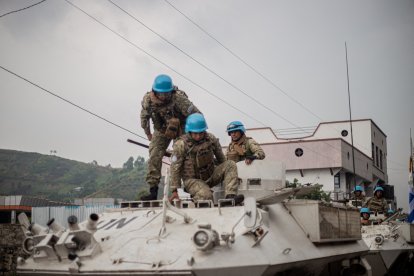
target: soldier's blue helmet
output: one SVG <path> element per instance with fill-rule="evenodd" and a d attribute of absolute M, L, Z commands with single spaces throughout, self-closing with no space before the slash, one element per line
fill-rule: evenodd
<path fill-rule="evenodd" d="M 200 133 L 205 131 L 208 127 L 205 119 L 203 115 L 199 113 L 195 113 L 188 116 L 186 121 L 185 130 L 186 133 L 194 132 L 195 133 Z"/>
<path fill-rule="evenodd" d="M 354 192 L 358 191 L 363 192 L 363 190 L 361 186 L 357 185 L 356 187 L 355 185 Z"/>
<path fill-rule="evenodd" d="M 242 133 L 246 133 L 244 132 L 246 131 L 244 126 L 242 122 L 238 121 L 233 121 L 227 126 L 227 131 L 229 136 L 230 134 L 230 132 L 236 131 L 238 130 L 242 132 Z"/>
<path fill-rule="evenodd" d="M 384 189 L 382 187 L 378 186 L 374 189 L 374 195 L 377 191 L 381 191 L 384 192 Z"/>
<path fill-rule="evenodd" d="M 360 214 L 366 213 L 370 214 L 370 209 L 365 207 L 360 209 Z"/>
<path fill-rule="evenodd" d="M 174 88 L 172 80 L 170 76 L 161 74 L 162 75 L 158 75 L 155 79 L 152 88 L 153 91 L 159 93 L 165 93 L 172 92 Z"/>
<path fill-rule="evenodd" d="M 386 212 L 389 214 L 394 214 L 394 210 L 390 209 Z"/>

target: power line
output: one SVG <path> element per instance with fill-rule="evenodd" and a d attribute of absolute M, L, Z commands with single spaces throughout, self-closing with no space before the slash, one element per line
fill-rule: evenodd
<path fill-rule="evenodd" d="M 323 119 L 309 109 L 303 104 L 298 100 L 293 97 L 286 92 L 271 80 L 253 66 L 247 62 L 228 47 L 226 46 L 217 39 L 206 30 L 185 14 L 170 2 L 168 0 L 164 0 L 164 1 L 199 29 L 208 36 L 215 41 L 234 57 L 244 64 L 258 75 L 267 82 L 286 96 L 294 102 L 310 113 L 316 117 L 320 120 L 323 121 Z"/>
<path fill-rule="evenodd" d="M 224 103 L 243 114 L 253 120 L 266 127 L 266 124 L 262 122 L 251 116 L 242 110 L 236 107 L 230 103 L 222 99 L 214 94 L 209 90 L 192 80 L 164 62 L 159 59 L 147 51 L 137 45 L 109 27 L 88 13 L 76 5 L 69 1 L 64 0 L 73 7 L 80 11 L 99 24 L 117 36 L 136 48 L 150 57 L 163 65 L 167 68 L 179 75 L 186 80 L 204 91 L 218 100 Z"/>
<path fill-rule="evenodd" d="M 18 12 L 23 10 L 28 9 L 39 4 L 41 4 L 41 3 L 46 1 L 47 0 L 44 0 L 40 1 L 36 3 L 26 7 L 16 10 L 8 12 L 2 15 L 0 15 L 0 18 L 10 14 Z"/>
<path fill-rule="evenodd" d="M 76 5 L 69 1 L 64 0 L 73 7 L 77 9 L 102 26 L 117 36 L 130 44 L 147 55 L 182 77 L 188 81 L 219 100 L 225 103 L 234 109 L 242 113 L 253 120 L 259 123 L 266 127 L 266 124 L 254 118 L 243 111 L 217 96 L 208 90 L 184 75 L 169 65 L 159 59 L 150 53 L 129 40 L 97 19 Z M 302 128 L 291 122 L 275 112 L 269 108 L 264 106 L 264 105 L 253 98 L 246 94 L 244 94 L 276 115 L 283 119 L 292 125 L 302 130 Z M 306 146 L 297 141 L 299 145 L 320 156 L 330 160 L 335 161 L 332 157 L 325 155 Z M 333 146 L 326 142 L 323 142 L 337 151 L 342 152 L 341 150 Z M 243 93 L 246 93 L 235 87 L 234 85 L 233 87 Z M 226 82 L 228 81 L 222 79 Z"/>
<path fill-rule="evenodd" d="M 143 139 L 148 140 L 147 138 L 127 129 L 126 128 L 119 125 L 87 109 L 66 99 L 59 95 L 44 88 L 37 84 L 18 74 L 0 65 L 0 68 L 9 73 L 19 78 L 49 94 L 62 100 L 70 104 L 75 107 L 84 111 L 108 123 L 134 135 Z"/>
<path fill-rule="evenodd" d="M 294 102 L 313 115 L 321 121 L 325 120 L 319 116 L 308 108 L 298 100 L 293 97 L 286 92 L 262 73 L 238 55 L 228 47 L 226 46 L 216 38 L 204 28 L 193 20 L 169 1 L 167 0 L 163 0 L 168 4 L 175 10 L 179 13 L 205 34 L 221 46 L 234 57 L 244 64 L 258 75 L 263 79 L 274 87 Z M 303 133 L 308 134 L 303 128 L 299 128 Z M 370 150 L 363 146 L 358 143 L 356 144 L 360 146 L 366 150 Z M 338 131 L 340 131 L 335 126 L 329 126 Z M 392 160 L 389 161 L 393 162 Z"/>

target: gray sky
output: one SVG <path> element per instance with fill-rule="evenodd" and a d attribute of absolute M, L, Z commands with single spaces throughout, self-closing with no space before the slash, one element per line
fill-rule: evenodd
<path fill-rule="evenodd" d="M 161 0 L 130 1 L 112 0 L 118 5 L 229 82 L 288 120 L 284 120 L 259 105 L 158 37 L 108 1 L 71 1 L 76 5 L 137 46 L 133 46 L 63 0 L 50 0 L 31 8 L 0 18 L 0 65 L 61 96 L 95 113 L 140 135 L 145 136 L 139 125 L 140 102 L 145 92 L 149 90 L 156 75 L 162 73 L 170 74 L 175 82 L 206 115 L 210 131 L 220 138 L 223 145 L 229 143 L 224 128 L 230 120 L 241 120 L 249 127 L 269 126 L 276 129 L 300 126 L 315 126 L 321 121 L 348 120 L 347 87 L 344 42 L 347 40 L 353 119 L 371 118 L 387 134 L 389 183 L 395 185 L 400 204 L 407 209 L 407 163 L 409 155 L 409 130 L 414 128 L 414 0 L 290 1 L 235 1 L 211 0 L 207 1 L 169 0 L 175 6 L 238 55 L 312 112 L 306 110 L 254 73 L 165 2 Z M 147 151 L 126 142 L 127 138 L 146 141 L 96 118 L 0 69 L 0 148 L 36 152 L 47 154 L 53 149 L 62 157 L 86 162 L 95 160 L 101 165 L 121 166 L 131 156 L 147 156 Z M 37 2 L 37 0 L 0 0 L 0 14 L 19 9 Z M 217 99 L 187 80 L 191 80 L 247 114 L 243 114 Z M 141 48 L 177 71 L 173 71 L 135 47 Z"/>

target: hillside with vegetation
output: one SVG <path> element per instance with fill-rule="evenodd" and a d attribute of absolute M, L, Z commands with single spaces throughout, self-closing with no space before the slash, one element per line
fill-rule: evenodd
<path fill-rule="evenodd" d="M 139 156 L 135 160 L 132 156 L 124 163 L 123 168 L 111 168 L 110 165 L 106 166 L 101 166 L 95 161 L 88 163 L 84 163 L 59 157 L 54 155 L 43 155 L 43 154 L 0 149 L 0 195 L 28 195 L 42 197 L 57 201 L 71 202 L 76 198 L 83 198 L 94 194 L 95 197 L 105 197 L 120 198 L 128 200 L 134 200 L 147 188 L 145 181 L 146 162 L 144 158 Z"/>

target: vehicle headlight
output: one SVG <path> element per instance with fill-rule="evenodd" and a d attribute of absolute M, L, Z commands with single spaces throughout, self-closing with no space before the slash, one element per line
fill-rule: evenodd
<path fill-rule="evenodd" d="M 209 236 L 207 232 L 203 230 L 198 230 L 194 235 L 194 239 L 193 237 L 194 242 L 198 247 L 202 247 L 208 243 L 209 241 Z"/>
<path fill-rule="evenodd" d="M 30 238 L 26 238 L 23 242 L 23 246 L 22 247 L 25 252 L 25 253 L 30 254 L 32 253 L 35 245 L 33 239 L 29 237 Z"/>
<path fill-rule="evenodd" d="M 202 228 L 197 231 L 192 238 L 195 245 L 198 250 L 205 251 L 212 249 L 212 248 L 220 243 L 218 233 L 212 229 L 208 229 Z"/>

